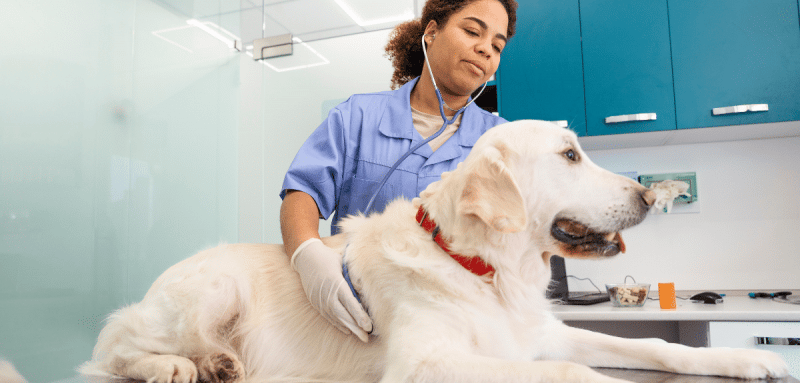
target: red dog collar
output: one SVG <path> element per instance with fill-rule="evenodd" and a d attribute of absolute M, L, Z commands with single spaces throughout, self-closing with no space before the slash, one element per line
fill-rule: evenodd
<path fill-rule="evenodd" d="M 433 240 L 447 253 L 455 260 L 465 268 L 477 276 L 491 275 L 496 271 L 493 267 L 485 262 L 480 258 L 476 256 L 472 257 L 468 257 L 455 253 L 451 252 L 446 242 L 440 233 L 439 228 L 433 220 L 429 218 L 427 213 L 421 205 L 416 216 L 416 220 L 424 230 L 432 234 Z"/>

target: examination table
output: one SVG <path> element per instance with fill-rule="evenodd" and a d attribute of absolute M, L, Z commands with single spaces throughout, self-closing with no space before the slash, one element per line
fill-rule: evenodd
<path fill-rule="evenodd" d="M 800 383 L 800 380 L 790 377 L 778 380 L 741 380 L 729 378 L 715 377 L 710 377 L 691 375 L 683 375 L 661 372 L 652 371 L 632 370 L 601 368 L 596 368 L 599 372 L 612 377 L 639 383 L 733 383 L 756 382 L 785 383 Z M 78 376 L 73 378 L 59 381 L 53 383 L 133 383 L 138 381 L 84 376 Z"/>

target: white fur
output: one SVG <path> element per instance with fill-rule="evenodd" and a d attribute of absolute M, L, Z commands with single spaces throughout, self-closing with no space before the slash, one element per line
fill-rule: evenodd
<path fill-rule="evenodd" d="M 26 381 L 19 373 L 15 368 L 11 362 L 1 359 L 0 360 L 0 383 L 26 383 Z"/>
<path fill-rule="evenodd" d="M 324 239 L 325 244 L 341 252 L 348 243 L 346 259 L 355 286 L 373 320 L 374 330 L 367 344 L 342 333 L 319 316 L 307 299 L 281 245 L 243 244 L 222 246 L 200 253 L 171 267 L 157 280 L 141 302 L 114 312 L 100 335 L 92 360 L 82 367 L 82 373 L 103 372 L 156 382 L 241 381 L 268 382 L 620 382 L 585 366 L 651 369 L 693 374 L 757 378 L 786 376 L 788 370 L 779 356 L 761 350 L 701 349 L 618 338 L 565 326 L 552 315 L 544 294 L 550 278 L 549 258 L 553 254 L 577 257 L 594 257 L 600 255 L 575 250 L 553 238 L 550 230 L 556 218 L 568 218 L 600 232 L 614 233 L 639 222 L 648 210 L 643 186 L 597 167 L 584 155 L 573 132 L 542 121 L 520 121 L 493 128 L 481 138 L 466 161 L 423 192 L 419 199 L 394 201 L 382 214 L 344 219 L 342 234 Z M 428 210 L 455 252 L 484 259 L 497 269 L 492 277 L 474 276 L 442 251 L 413 219 L 420 204 Z M 221 370 L 238 374 L 237 378 L 218 379 Z M 573 162 L 564 154 L 571 149 L 579 160 Z"/>

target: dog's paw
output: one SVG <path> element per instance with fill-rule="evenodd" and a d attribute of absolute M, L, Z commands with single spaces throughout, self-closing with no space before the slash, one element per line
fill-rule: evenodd
<path fill-rule="evenodd" d="M 194 359 L 200 374 L 200 379 L 202 382 L 215 383 L 232 383 L 244 380 L 245 374 L 243 365 L 235 355 L 226 353 L 217 353 Z"/>
<path fill-rule="evenodd" d="M 784 360 L 777 354 L 769 351 L 761 350 L 739 349 L 735 349 L 731 351 L 731 361 L 733 372 L 730 376 L 748 379 L 781 378 L 788 376 L 788 367 Z"/>
<path fill-rule="evenodd" d="M 753 379 L 782 378 L 788 376 L 788 368 L 785 362 L 779 355 L 769 351 L 748 349 L 716 348 L 705 349 L 709 352 L 705 356 L 706 362 L 701 364 L 702 374 L 707 375 L 715 375 L 732 377 L 744 379 Z"/>
<path fill-rule="evenodd" d="M 155 371 L 153 376 L 147 380 L 147 383 L 197 383 L 198 371 L 194 363 L 189 359 L 175 355 L 161 355 L 153 365 Z"/>

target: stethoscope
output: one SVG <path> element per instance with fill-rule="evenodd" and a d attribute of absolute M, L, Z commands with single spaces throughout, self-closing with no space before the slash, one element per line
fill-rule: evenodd
<path fill-rule="evenodd" d="M 450 119 L 447 118 L 444 110 L 445 105 L 440 91 L 436 83 L 428 58 L 425 37 L 431 35 L 435 38 L 435 35 L 430 34 L 423 34 L 422 39 L 423 52 L 429 73 L 434 86 L 439 105 L 440 114 L 443 120 L 443 125 L 436 133 L 419 143 L 410 149 L 402 156 L 398 159 L 386 174 L 378 186 L 368 203 L 365 210 L 365 214 L 370 212 L 375 199 L 391 175 L 406 158 L 421 147 L 439 136 L 443 133 L 447 126 L 455 122 L 460 115 L 465 111 L 465 109 L 479 97 L 487 86 L 488 82 L 484 84 L 479 93 L 468 104 L 456 111 L 455 115 Z M 452 110 L 449 106 L 448 109 Z"/>
<path fill-rule="evenodd" d="M 447 126 L 455 122 L 459 115 L 463 113 L 467 107 L 479 97 L 489 82 L 485 83 L 478 95 L 463 107 L 459 109 L 451 119 L 447 118 L 444 111 L 445 104 L 437 85 L 428 60 L 425 38 L 428 34 L 424 34 L 422 37 L 423 52 L 425 57 L 425 61 L 435 89 L 436 94 L 439 104 L 440 114 L 444 122 L 440 130 L 428 138 L 413 147 L 397 160 L 381 181 L 368 203 L 365 210 L 365 214 L 370 211 L 376 197 L 391 175 L 397 168 L 410 154 L 437 137 L 443 133 Z M 348 265 L 345 257 L 343 253 L 343 259 L 342 266 L 343 276 L 355 298 L 361 303 L 360 295 L 356 292 L 349 275 Z M 345 246 L 344 253 L 347 253 L 347 246 Z"/>

